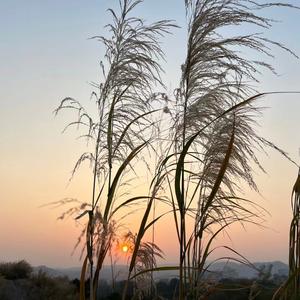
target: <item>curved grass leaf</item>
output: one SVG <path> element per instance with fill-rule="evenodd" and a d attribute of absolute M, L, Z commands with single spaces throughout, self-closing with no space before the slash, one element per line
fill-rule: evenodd
<path fill-rule="evenodd" d="M 148 142 L 145 142 L 134 149 L 123 162 L 121 166 L 119 168 L 114 178 L 110 188 L 109 191 L 106 204 L 105 206 L 104 219 L 105 220 L 107 220 L 111 206 L 115 193 L 118 183 L 123 172 L 128 165 L 135 156 L 146 146 Z"/>
<path fill-rule="evenodd" d="M 84 300 L 86 299 L 85 296 L 85 278 L 87 266 L 88 258 L 88 256 L 86 256 L 84 260 L 83 265 L 81 270 L 80 283 L 80 300 Z"/>

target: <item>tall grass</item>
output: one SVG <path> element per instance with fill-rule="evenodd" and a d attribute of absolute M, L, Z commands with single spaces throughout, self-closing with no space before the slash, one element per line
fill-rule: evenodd
<path fill-rule="evenodd" d="M 154 198 L 161 184 L 167 184 L 179 243 L 179 298 L 193 297 L 197 300 L 202 292 L 202 278 L 208 258 L 214 250 L 213 243 L 219 233 L 224 232 L 231 223 L 255 222 L 255 218 L 262 216 L 262 210 L 249 200 L 237 196 L 240 191 L 239 184 L 244 181 L 254 190 L 258 191 L 252 175 L 253 164 L 264 171 L 254 152 L 255 148 L 263 149 L 267 146 L 278 150 L 287 157 L 285 153 L 269 141 L 257 134 L 255 126 L 256 120 L 260 115 L 260 110 L 253 102 L 264 94 L 256 94 L 247 82 L 256 80 L 256 75 L 262 67 L 275 73 L 271 65 L 263 61 L 253 61 L 240 55 L 239 49 L 247 48 L 270 57 L 269 45 L 275 45 L 295 55 L 280 43 L 269 40 L 259 34 L 250 34 L 238 36 L 223 37 L 220 33 L 224 27 L 251 24 L 261 28 L 270 28 L 273 22 L 256 14 L 259 10 L 274 6 L 293 7 L 289 4 L 277 3 L 268 3 L 261 5 L 252 1 L 186 1 L 188 21 L 188 39 L 186 59 L 182 67 L 182 77 L 179 88 L 175 92 L 176 97 L 174 108 L 168 107 L 173 117 L 174 123 L 171 129 L 171 145 L 157 172 L 153 183 L 152 198 Z M 152 202 L 150 200 L 139 231 L 139 239 L 143 237 Z M 194 221 L 193 232 L 187 232 L 187 219 L 190 215 Z M 248 263 L 243 257 L 239 256 L 239 260 Z M 234 250 L 227 247 L 233 254 L 237 254 Z"/>
<path fill-rule="evenodd" d="M 275 45 L 295 55 L 280 43 L 269 40 L 259 34 L 252 34 L 222 37 L 221 30 L 226 27 L 251 24 L 259 28 L 270 28 L 273 22 L 257 14 L 260 9 L 276 6 L 293 7 L 289 4 L 277 3 L 266 3 L 262 5 L 253 1 L 223 0 L 197 0 L 193 1 L 185 1 L 188 19 L 188 39 L 185 62 L 182 66 L 182 75 L 180 85 L 176 92 L 176 104 L 173 114 L 175 120 L 172 133 L 173 152 L 166 168 L 173 184 L 170 191 L 176 201 L 172 205 L 179 238 L 179 298 L 184 299 L 189 296 L 199 298 L 202 292 L 201 279 L 206 268 L 207 257 L 214 251 L 213 242 L 217 236 L 233 223 L 255 222 L 255 218 L 261 217 L 261 210 L 252 202 L 237 196 L 240 182 L 246 182 L 253 190 L 258 190 L 253 178 L 252 171 L 253 164 L 264 171 L 254 152 L 255 148 L 263 149 L 267 146 L 278 150 L 285 155 L 285 153 L 269 141 L 257 134 L 255 124 L 261 110 L 252 102 L 263 95 L 256 95 L 247 82 L 256 80 L 256 73 L 263 68 L 275 72 L 271 65 L 263 61 L 251 60 L 241 55 L 239 49 L 247 49 L 270 56 L 269 45 Z M 190 214 L 195 224 L 192 232 L 188 233 L 186 222 Z"/>
<path fill-rule="evenodd" d="M 300 268 L 300 238 L 299 234 L 300 224 L 300 170 L 299 168 L 298 176 L 293 188 L 291 201 L 292 205 L 293 213 L 293 218 L 291 223 L 290 232 L 289 258 L 289 265 L 290 277 L 294 275 L 291 291 L 292 291 L 292 295 L 295 299 L 300 297 L 300 272 L 299 274 Z"/>
<path fill-rule="evenodd" d="M 86 210 L 76 218 L 88 217 L 85 233 L 86 255 L 82 269 L 81 299 L 85 299 L 83 290 L 85 274 L 89 265 L 90 291 L 90 299 L 96 299 L 99 274 L 104 260 L 111 245 L 114 237 L 116 227 L 113 218 L 116 211 L 134 201 L 139 201 L 139 196 L 116 205 L 116 196 L 118 188 L 124 181 L 124 175 L 131 167 L 132 162 L 148 145 L 152 138 L 151 123 L 148 116 L 153 112 L 151 106 L 152 89 L 155 84 L 163 85 L 160 78 L 161 67 L 158 62 L 163 56 L 158 39 L 168 32 L 172 25 L 170 21 L 160 21 L 147 25 L 141 19 L 131 16 L 132 11 L 142 0 L 120 0 L 120 14 L 109 8 L 113 23 L 106 25 L 112 37 L 95 36 L 94 38 L 106 46 L 105 63 L 101 63 L 104 81 L 96 86 L 98 92 L 92 95 L 95 101 L 98 117 L 94 120 L 78 101 L 72 98 L 65 98 L 55 112 L 71 108 L 78 112 L 78 120 L 71 124 L 79 125 L 86 129 L 85 136 L 91 145 L 92 152 L 83 153 L 75 165 L 74 173 L 86 159 L 93 165 L 93 171 L 92 198 Z"/>
<path fill-rule="evenodd" d="M 273 300 L 279 299 L 282 300 L 295 300 L 300 298 L 300 234 L 299 230 L 300 222 L 300 168 L 298 174 L 298 175 L 292 191 L 291 202 L 293 212 L 293 216 L 290 227 L 289 242 L 289 275 L 287 280 L 276 292 L 273 297 Z"/>
<path fill-rule="evenodd" d="M 164 93 L 153 94 L 153 85 L 157 84 L 164 89 L 160 76 L 162 69 L 159 62 L 163 55 L 158 39 L 168 32 L 173 25 L 171 21 L 160 21 L 149 25 L 129 14 L 142 0 L 120 0 L 120 14 L 111 9 L 112 23 L 107 25 L 111 38 L 100 36 L 93 37 L 106 45 L 105 63 L 101 63 L 104 81 L 96 86 L 98 92 L 93 93 L 98 118 L 93 119 L 80 103 L 72 98 L 65 98 L 56 111 L 71 108 L 78 112 L 78 118 L 73 124 L 86 128 L 85 136 L 91 145 L 92 151 L 84 153 L 75 165 L 74 173 L 85 160 L 91 162 L 93 179 L 91 201 L 81 206 L 81 212 L 76 219 L 87 218 L 87 225 L 82 234 L 85 238 L 85 257 L 82 269 L 81 286 L 81 299 L 85 299 L 84 280 L 89 268 L 90 288 L 90 300 L 96 299 L 99 274 L 104 260 L 114 241 L 119 222 L 113 218 L 119 210 L 126 206 L 141 200 L 148 200 L 137 234 L 128 237 L 134 240 L 127 281 L 123 295 L 125 300 L 128 281 L 153 270 L 179 269 L 179 299 L 198 299 L 205 294 L 203 275 L 208 266 L 207 261 L 216 248 L 214 242 L 219 234 L 226 231 L 232 223 L 254 223 L 263 216 L 264 210 L 251 201 L 239 196 L 241 182 L 245 183 L 258 192 L 252 173 L 253 165 L 265 172 L 255 153 L 255 149 L 273 148 L 289 159 L 286 153 L 256 132 L 256 123 L 262 111 L 255 103 L 256 99 L 273 93 L 257 93 L 248 82 L 257 81 L 257 74 L 264 69 L 276 73 L 272 66 L 263 60 L 252 60 L 241 55 L 240 50 L 247 49 L 265 57 L 272 56 L 270 47 L 275 45 L 295 56 L 293 52 L 280 43 L 272 41 L 257 33 L 234 36 L 221 36 L 222 29 L 232 26 L 252 25 L 259 29 L 270 29 L 273 21 L 259 15 L 260 10 L 272 7 L 295 7 L 285 3 L 259 3 L 249 0 L 185 0 L 186 13 L 188 22 L 186 56 L 181 68 L 181 80 L 173 98 L 169 99 Z M 156 267 L 154 257 L 161 255 L 154 243 L 145 245 L 143 239 L 147 231 L 164 217 L 156 215 L 151 221 L 151 212 L 156 201 L 167 203 L 173 216 L 178 239 L 179 257 L 178 266 Z M 142 155 L 143 149 L 152 148 L 163 140 L 167 146 L 160 157 L 147 196 L 137 196 L 121 201 L 117 196 L 117 190 L 125 182 L 128 170 L 135 171 L 132 162 Z M 160 124 L 169 124 L 164 130 L 157 131 L 154 122 L 150 120 L 151 115 L 158 112 L 151 107 L 151 99 L 160 97 L 166 104 L 164 111 L 170 118 Z M 147 263 L 138 271 L 139 257 L 146 245 L 147 254 L 152 248 L 152 258 L 147 256 Z M 224 246 L 238 261 L 249 264 L 245 258 L 229 247 Z M 191 231 L 187 229 L 188 218 L 194 223 Z"/>

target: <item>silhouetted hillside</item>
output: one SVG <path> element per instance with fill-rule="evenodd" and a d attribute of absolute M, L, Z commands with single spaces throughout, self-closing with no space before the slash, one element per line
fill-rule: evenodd
<path fill-rule="evenodd" d="M 216 273 L 220 274 L 220 277 L 231 278 L 243 278 L 250 279 L 259 277 L 259 272 L 249 266 L 242 264 L 234 262 L 217 262 L 210 267 L 209 270 Z M 40 271 L 44 272 L 52 277 L 67 276 L 71 280 L 76 278 L 80 278 L 81 267 L 61 268 L 50 268 L 46 266 L 39 266 L 34 268 L 34 272 L 36 273 Z M 272 264 L 271 273 L 272 276 L 277 275 L 284 276 L 288 276 L 288 265 L 282 262 L 278 261 L 272 262 L 256 262 L 252 264 L 258 269 L 265 267 L 267 270 Z M 123 265 L 116 265 L 114 271 L 114 277 L 119 281 L 127 279 L 127 266 Z M 165 271 L 161 272 L 155 272 L 154 275 L 156 280 L 165 279 L 169 279 L 178 275 L 178 271 Z M 106 280 L 110 282 L 112 278 L 111 267 L 109 266 L 104 266 L 101 272 L 101 279 Z"/>

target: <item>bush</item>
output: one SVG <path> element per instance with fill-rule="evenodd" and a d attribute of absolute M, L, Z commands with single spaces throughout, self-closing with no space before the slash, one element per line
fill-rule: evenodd
<path fill-rule="evenodd" d="M 23 279 L 29 278 L 33 270 L 33 269 L 29 263 L 24 260 L 20 260 L 22 261 L 5 263 L 0 263 L 0 275 L 6 279 L 10 280 Z"/>
<path fill-rule="evenodd" d="M 31 280 L 34 287 L 35 295 L 33 298 L 32 291 L 28 299 L 36 300 L 34 299 L 53 300 L 69 300 L 78 299 L 78 295 L 76 291 L 76 286 L 70 282 L 67 277 L 50 277 L 44 272 L 40 271 L 38 274 L 34 275 Z"/>

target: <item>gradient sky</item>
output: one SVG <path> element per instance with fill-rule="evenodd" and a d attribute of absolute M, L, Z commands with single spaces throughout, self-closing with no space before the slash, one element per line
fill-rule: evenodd
<path fill-rule="evenodd" d="M 103 55 L 103 47 L 95 41 L 87 38 L 104 33 L 103 26 L 109 21 L 108 6 L 117 4 L 116 0 L 81 1 L 77 0 L 31 0 L 23 1 L 11 0 L 0 2 L 0 195 L 0 260 L 9 261 L 26 259 L 34 265 L 45 264 L 52 266 L 70 266 L 79 265 L 78 251 L 71 257 L 71 253 L 81 228 L 71 220 L 60 222 L 56 220 L 61 209 L 40 208 L 41 205 L 67 197 L 76 197 L 86 202 L 90 197 L 90 182 L 87 176 L 88 168 L 84 168 L 72 183 L 68 184 L 70 173 L 78 155 L 84 150 L 84 144 L 76 139 L 76 131 L 62 135 L 61 131 L 72 116 L 67 114 L 54 118 L 52 113 L 63 97 L 70 96 L 87 103 L 92 89 L 88 83 L 99 79 L 99 62 Z M 289 224 L 291 219 L 290 196 L 292 187 L 298 171 L 296 167 L 271 150 L 268 157 L 260 156 L 269 175 L 257 173 L 256 177 L 262 196 L 246 191 L 247 196 L 264 206 L 270 213 L 265 224 L 269 229 L 261 229 L 248 225 L 245 230 L 238 226 L 232 227 L 230 244 L 250 259 L 263 261 L 274 260 L 287 261 Z M 300 95 L 268 96 L 261 104 L 269 107 L 261 120 L 261 133 L 287 151 L 295 160 L 299 161 Z M 277 59 L 268 59 L 276 67 L 279 77 L 267 72 L 260 76 L 261 84 L 257 87 L 261 91 L 271 91 L 300 90 L 300 61 L 280 49 L 273 49 Z M 265 15 L 282 21 L 275 24 L 266 37 L 280 41 L 300 55 L 299 31 L 300 25 L 300 11 L 285 9 L 270 9 L 265 11 Z M 174 35 L 165 39 L 163 46 L 168 61 L 164 64 L 166 72 L 164 79 L 170 91 L 176 86 L 185 52 L 185 29 L 175 29 Z M 164 18 L 177 20 L 180 26 L 185 27 L 184 0 L 146 0 L 136 10 L 136 15 L 152 21 Z M 176 256 L 176 240 L 170 238 L 170 232 L 163 229 L 167 218 L 158 230 L 158 243 L 165 252 L 168 260 L 174 261 Z M 220 239 L 220 244 L 228 242 L 225 237 Z M 289 3 L 298 4 L 298 0 Z"/>

